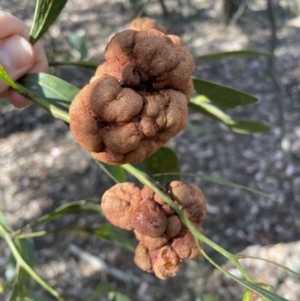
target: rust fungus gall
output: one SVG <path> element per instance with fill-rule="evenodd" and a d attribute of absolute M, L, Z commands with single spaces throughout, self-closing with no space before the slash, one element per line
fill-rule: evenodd
<path fill-rule="evenodd" d="M 152 29 L 155 29 L 162 32 L 162 33 L 166 34 L 167 32 L 165 27 L 157 23 L 152 19 L 148 17 L 143 17 L 141 18 L 137 18 L 131 21 L 130 25 L 129 23 L 129 28 L 135 30 L 140 31 L 144 31 Z"/>
<path fill-rule="evenodd" d="M 193 259 L 197 258 L 200 254 L 193 236 L 189 229 L 180 219 L 176 212 L 146 185 L 141 190 L 133 184 L 129 183 L 123 183 L 117 184 L 105 192 L 102 199 L 102 209 L 107 218 L 115 225 L 127 230 L 133 230 L 136 237 L 139 242 L 135 252 L 134 261 L 142 270 L 153 273 L 160 279 L 165 279 L 177 275 L 180 270 L 183 266 L 183 260 L 188 258 Z M 201 190 L 194 185 L 189 185 L 179 181 L 173 181 L 164 189 L 170 197 L 181 206 L 184 213 L 191 219 L 194 226 L 199 232 L 203 232 L 202 224 L 205 216 L 205 200 Z"/>
<path fill-rule="evenodd" d="M 148 200 L 142 200 L 136 205 L 132 207 L 131 214 L 131 223 L 135 230 L 140 233 L 152 237 L 158 237 L 162 235 L 165 231 L 167 226 L 167 218 L 163 211 L 155 202 Z"/>
<path fill-rule="evenodd" d="M 115 185 L 105 192 L 102 198 L 101 205 L 103 212 L 108 220 L 114 225 L 123 229 L 128 230 L 133 230 L 134 228 L 131 223 L 130 219 L 131 213 L 131 203 L 139 201 L 140 197 L 140 192 L 138 187 L 131 183 L 123 183 Z"/>
<path fill-rule="evenodd" d="M 168 245 L 156 250 L 152 251 L 149 252 L 149 256 L 151 260 L 152 266 L 153 271 L 158 278 L 162 279 L 166 279 L 171 277 L 176 276 L 182 267 L 182 263 L 176 252 L 174 251 L 172 247 Z"/>
<path fill-rule="evenodd" d="M 169 184 L 169 192 L 172 198 L 177 204 L 181 206 L 183 211 L 190 220 L 197 223 L 201 222 L 205 219 L 206 215 L 206 205 L 205 198 L 202 192 L 196 185 L 192 184 L 186 184 L 182 182 L 178 181 L 174 181 Z"/>
<path fill-rule="evenodd" d="M 144 31 L 126 30 L 117 34 L 112 38 L 105 51 L 105 62 L 97 68 L 96 72 L 89 82 L 76 96 L 70 106 L 70 129 L 75 139 L 81 146 L 89 151 L 95 159 L 113 165 L 140 162 L 152 154 L 172 137 L 178 134 L 186 126 L 188 113 L 187 105 L 193 93 L 193 84 L 191 76 L 195 68 L 193 59 L 191 54 L 178 37 L 170 35 L 166 35 L 162 32 L 154 29 Z"/>

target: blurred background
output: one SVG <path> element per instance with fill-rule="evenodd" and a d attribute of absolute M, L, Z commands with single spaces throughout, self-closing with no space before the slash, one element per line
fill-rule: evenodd
<path fill-rule="evenodd" d="M 244 135 L 232 133 L 224 126 L 192 110 L 187 128 L 167 144 L 177 152 L 182 172 L 199 174 L 228 181 L 264 192 L 270 198 L 265 198 L 237 188 L 222 185 L 196 177 L 182 176 L 183 181 L 199 185 L 206 196 L 208 213 L 204 226 L 204 234 L 231 252 L 265 257 L 300 272 L 300 58 L 300 3 L 296 0 L 159 0 L 147 1 L 137 0 L 91 1 L 69 0 L 58 19 L 41 40 L 46 49 L 49 61 L 84 60 L 104 61 L 103 52 L 112 35 L 127 28 L 129 22 L 141 12 L 165 26 L 170 34 L 179 35 L 195 57 L 196 67 L 195 76 L 238 89 L 253 95 L 260 100 L 255 104 L 228 111 L 232 116 L 262 121 L 272 129 L 266 134 Z M 33 104 L 19 111 L 6 101 L 0 102 L 0 206 L 12 227 L 16 229 L 69 201 L 89 199 L 99 202 L 101 195 L 114 183 L 75 142 L 64 123 L 51 117 L 44 110 Z M 188 263 L 177 277 L 163 281 L 141 271 L 133 264 L 133 254 L 115 245 L 103 241 L 96 237 L 69 229 L 101 224 L 104 219 L 94 215 L 67 216 L 55 222 L 39 225 L 35 231 L 47 229 L 48 234 L 31 241 L 35 251 L 35 270 L 69 301 L 87 300 L 101 282 L 107 281 L 117 290 L 125 294 L 132 300 L 174 300 L 178 301 L 193 300 L 201 301 L 241 300 L 243 288 L 223 276 L 202 259 Z M 273 285 L 279 294 L 291 301 L 300 300 L 300 280 L 281 269 L 261 261 L 247 259 L 241 261 L 255 280 Z M 52 73 L 81 88 L 88 82 L 94 70 L 69 66 L 51 68 Z M 36 1 L 0 0 L 0 9 L 11 13 L 31 25 Z M 197 57 L 205 54 L 247 49 L 273 52 L 274 57 L 231 57 L 220 60 L 211 60 Z M 5 281 L 9 251 L 4 242 L 0 240 L 0 280 Z M 108 270 L 115 269 L 124 273 L 119 277 L 98 267 L 94 262 L 95 257 L 107 264 Z M 221 256 L 207 249 L 208 254 L 220 264 L 226 265 L 232 273 L 238 274 Z M 37 285 L 36 291 L 43 292 Z M 0 299 L 5 301 L 5 294 Z"/>

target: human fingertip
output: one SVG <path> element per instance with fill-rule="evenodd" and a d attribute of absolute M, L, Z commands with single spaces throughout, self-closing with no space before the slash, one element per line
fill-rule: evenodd
<path fill-rule="evenodd" d="M 28 99 L 21 95 L 17 92 L 14 90 L 10 89 L 8 94 L 11 101 L 11 102 L 15 107 L 20 109 L 26 107 L 31 102 Z"/>
<path fill-rule="evenodd" d="M 31 68 L 34 62 L 34 52 L 32 47 L 30 43 L 24 38 L 16 35 L 9 38 L 2 40 L 0 44 L 0 62 L 8 69 L 7 71 L 12 74 L 9 75 L 14 78 L 21 76 Z"/>

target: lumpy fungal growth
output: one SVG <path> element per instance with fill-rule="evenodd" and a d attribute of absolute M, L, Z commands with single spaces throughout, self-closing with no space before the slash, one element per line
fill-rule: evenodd
<path fill-rule="evenodd" d="M 70 106 L 70 129 L 74 137 L 81 146 L 91 152 L 93 157 L 98 160 L 112 165 L 139 162 L 152 154 L 172 137 L 178 134 L 186 124 L 188 113 L 187 105 L 193 93 L 193 84 L 191 76 L 194 70 L 194 62 L 191 54 L 178 37 L 170 35 L 166 35 L 160 31 L 152 29 L 146 31 L 126 30 L 117 34 L 112 38 L 105 51 L 105 62 L 98 67 L 89 84 L 84 87 L 76 96 Z"/>
<path fill-rule="evenodd" d="M 165 279 L 176 275 L 182 267 L 183 260 L 187 258 L 192 259 L 197 258 L 200 254 L 193 236 L 186 226 L 182 223 L 176 212 L 148 187 L 146 186 L 141 190 L 133 184 L 129 183 L 117 184 L 104 193 L 102 200 L 102 209 L 108 220 L 115 225 L 127 230 L 134 230 L 135 235 L 139 242 L 135 252 L 134 262 L 143 270 L 149 272 L 153 272 L 159 279 Z M 206 212 L 205 199 L 200 189 L 192 184 L 188 185 L 179 181 L 172 181 L 166 188 L 167 193 L 174 201 L 182 206 L 184 211 L 190 218 L 196 228 L 201 232 L 203 232 L 202 224 L 205 218 Z"/>
<path fill-rule="evenodd" d="M 129 25 L 129 28 L 134 30 L 141 31 L 147 31 L 145 30 L 155 29 L 162 32 L 162 33 L 166 34 L 167 32 L 165 27 L 157 23 L 152 19 L 148 17 L 144 17 L 140 18 L 137 18 L 131 21 Z"/>

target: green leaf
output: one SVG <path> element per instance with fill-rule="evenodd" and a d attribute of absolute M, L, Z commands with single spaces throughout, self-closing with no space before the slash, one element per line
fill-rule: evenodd
<path fill-rule="evenodd" d="M 95 229 L 80 229 L 93 235 L 104 240 L 118 244 L 124 247 L 133 252 L 134 252 L 136 246 L 135 245 L 131 239 L 130 239 L 125 231 L 118 228 L 109 223 L 106 223 Z"/>
<path fill-rule="evenodd" d="M 209 54 L 201 55 L 202 56 L 197 56 L 194 58 L 204 59 L 208 59 L 217 60 L 230 57 L 257 57 L 262 56 L 271 57 L 274 55 L 270 52 L 261 51 L 253 50 L 246 50 L 233 51 L 221 52 Z"/>
<path fill-rule="evenodd" d="M 82 59 L 86 58 L 88 53 L 87 43 L 85 37 L 75 33 L 74 34 L 70 34 L 67 38 L 72 47 L 77 50 L 80 54 Z"/>
<path fill-rule="evenodd" d="M 0 65 L 0 79 L 1 79 L 6 82 L 9 86 L 15 89 L 18 89 L 18 87 L 15 83 L 8 75 L 1 64 Z"/>
<path fill-rule="evenodd" d="M 30 283 L 30 278 L 28 274 L 23 270 L 22 270 L 18 267 L 15 259 L 13 255 L 11 254 L 5 270 L 5 275 L 6 279 L 10 282 L 17 278 L 24 284 L 22 285 L 28 286 Z M 28 262 L 32 267 L 34 264 L 34 249 L 31 243 L 28 241 L 21 240 L 15 239 L 15 243 L 17 248 L 21 255 L 27 263 Z M 0 212 L 0 225 L 9 233 L 13 232 L 12 228 L 9 225 L 5 217 L 1 211 Z"/>
<path fill-rule="evenodd" d="M 131 299 L 130 299 L 125 295 L 121 293 L 117 292 L 110 292 L 108 298 L 108 300 L 113 301 L 131 301 Z"/>
<path fill-rule="evenodd" d="M 160 149 L 156 151 L 153 155 L 144 160 L 145 171 L 151 175 L 158 174 L 165 172 L 180 172 L 180 166 L 176 154 L 172 149 L 165 147 L 161 147 Z M 176 180 L 180 180 L 180 176 L 179 174 L 177 175 L 165 175 L 157 176 L 156 179 L 157 180 L 161 183 L 166 183 L 170 181 Z"/>
<path fill-rule="evenodd" d="M 204 294 L 199 301 L 201 300 L 202 301 L 218 301 L 220 300 L 218 295 L 214 294 Z"/>
<path fill-rule="evenodd" d="M 1 225 L 7 230 L 5 231 L 12 232 L 13 232 L 13 231 L 8 222 L 6 218 L 2 212 L 1 210 L 0 212 L 0 225 Z"/>
<path fill-rule="evenodd" d="M 9 286 L 6 282 L 2 282 L 1 280 L 0 285 L 0 295 L 5 293 L 5 291 L 6 293 L 8 289 L 9 291 Z"/>
<path fill-rule="evenodd" d="M 79 201 L 70 202 L 61 206 L 57 208 L 52 212 L 42 216 L 34 221 L 23 227 L 23 228 L 28 227 L 33 227 L 33 226 L 43 222 L 48 222 L 54 220 L 55 220 L 69 214 L 79 214 L 87 212 L 90 213 L 95 213 L 103 215 L 99 204 L 91 201 L 85 200 L 81 200 Z"/>
<path fill-rule="evenodd" d="M 217 104 L 222 106 L 226 108 L 232 108 L 236 107 L 240 105 L 246 105 L 251 104 L 257 102 L 257 98 L 254 97 L 248 94 L 238 90 L 225 86 L 196 78 L 193 78 L 194 86 L 197 93 L 201 95 L 205 95 L 209 99 Z"/>
<path fill-rule="evenodd" d="M 107 294 L 113 290 L 112 286 L 107 282 L 101 282 L 97 287 L 93 294 L 92 295 L 87 301 L 94 301 L 99 299 L 97 298 Z"/>
<path fill-rule="evenodd" d="M 127 180 L 126 174 L 124 170 L 121 166 L 117 166 L 109 165 L 99 161 L 96 161 L 97 163 L 110 178 L 117 183 L 119 183 L 126 182 Z"/>
<path fill-rule="evenodd" d="M 34 254 L 35 256 L 34 249 L 32 243 L 28 240 L 23 240 L 19 239 L 21 240 L 16 240 L 16 244 L 19 250 L 20 254 L 27 263 L 32 267 L 34 267 L 34 258 L 35 260 Z M 31 278 L 29 274 L 23 269 L 21 269 L 21 270 L 18 277 L 18 281 L 19 281 L 28 288 L 29 288 L 31 282 Z"/>
<path fill-rule="evenodd" d="M 47 100 L 51 104 L 67 112 L 68 112 L 70 103 L 78 92 L 80 92 L 78 88 L 63 80 L 57 77 L 48 74 L 42 73 L 35 74 L 28 74 L 21 78 L 20 82 L 24 87 L 29 89 L 35 92 L 39 96 Z"/>
<path fill-rule="evenodd" d="M 26 286 L 25 286 L 17 279 L 16 278 L 15 284 L 12 291 L 7 300 L 8 301 L 33 301 L 31 298 L 27 297 L 27 295 Z"/>
<path fill-rule="evenodd" d="M 249 120 L 236 119 L 225 113 L 221 110 L 208 102 L 210 101 L 205 97 L 199 96 L 190 100 L 189 106 L 193 109 L 200 112 L 205 115 L 209 117 L 219 121 L 223 123 L 234 132 L 242 134 L 260 133 L 264 133 L 269 131 L 269 127 L 261 122 Z"/>
<path fill-rule="evenodd" d="M 37 0 L 34 17 L 33 22 L 30 33 L 30 42 L 33 44 L 47 31 L 50 26 L 54 23 L 61 11 L 64 7 L 67 1 L 68 0 Z"/>
<path fill-rule="evenodd" d="M 232 274 L 227 270 L 220 266 L 209 257 L 203 249 L 198 245 L 197 245 L 200 252 L 207 260 L 224 274 L 225 274 L 234 280 L 238 283 L 253 291 L 257 292 L 262 297 L 266 298 L 267 299 L 263 301 L 289 301 L 273 292 L 261 287 L 255 283 L 237 277 Z M 201 240 L 199 237 L 203 235 L 198 232 L 197 233 L 193 233 L 193 236 L 199 238 L 197 239 Z M 223 249 L 221 253 L 225 256 L 224 253 L 227 253 L 227 251 Z M 239 270 L 244 272 L 245 275 L 245 271 L 244 271 L 239 268 Z M 231 258 L 231 262 L 234 263 L 232 260 Z M 229 253 L 231 257 L 232 254 Z M 252 299 L 248 300 L 252 301 Z"/>
<path fill-rule="evenodd" d="M 269 301 L 267 300 L 276 301 L 290 301 L 276 294 L 274 290 L 271 286 L 267 285 L 255 284 L 250 283 L 242 279 L 237 278 L 233 277 L 236 281 L 242 284 L 247 287 L 253 291 L 254 291 L 261 295 L 259 297 L 258 295 L 256 299 L 251 298 L 249 299 L 244 299 L 244 295 L 242 301 Z M 246 293 L 246 298 L 248 297 Z M 251 294 L 250 297 L 252 297 Z"/>
<path fill-rule="evenodd" d="M 40 277 L 40 275 L 35 272 L 29 264 L 25 261 L 18 248 L 18 246 L 14 239 L 12 237 L 10 233 L 1 225 L 0 226 L 0 235 L 3 237 L 7 244 L 19 267 L 23 269 L 37 282 L 46 290 L 55 297 L 58 301 L 63 301 L 63 298 L 60 297 L 59 293 L 52 288 L 49 284 Z M 20 282 L 18 281 L 15 283 L 18 284 Z M 20 299 L 18 300 L 22 300 L 24 299 Z"/>
<path fill-rule="evenodd" d="M 8 301 L 47 301 L 51 300 L 49 299 L 44 296 L 40 296 L 36 294 L 36 293 L 32 291 L 25 285 L 20 281 L 18 279 L 14 286 L 13 290 L 7 300 Z"/>
<path fill-rule="evenodd" d="M 256 293 L 256 292 L 249 289 L 248 289 L 244 292 L 243 296 L 242 301 L 267 301 L 267 299 L 263 297 L 262 297 Z M 275 293 L 275 289 L 272 286 L 264 284 L 257 283 L 258 286 L 268 291 L 273 292 Z"/>
<path fill-rule="evenodd" d="M 234 132 L 242 134 L 261 133 L 265 133 L 271 130 L 270 129 L 270 128 L 263 123 L 261 122 L 249 120 L 236 119 L 232 119 L 234 120 L 234 123 L 231 127 L 230 125 L 230 129 Z"/>
<path fill-rule="evenodd" d="M 292 270 L 285 266 L 275 262 L 267 259 L 254 256 L 247 255 L 241 254 L 237 254 L 237 257 L 240 259 L 250 258 L 253 259 L 264 261 L 271 264 L 276 265 L 278 267 L 282 268 L 287 272 L 293 274 L 293 276 L 299 277 L 300 279 L 300 273 L 298 273 Z"/>
<path fill-rule="evenodd" d="M 33 291 L 28 291 L 28 297 L 32 299 L 30 300 L 37 301 L 49 301 L 51 300 L 47 298 L 43 295 L 41 296 L 37 294 Z"/>

